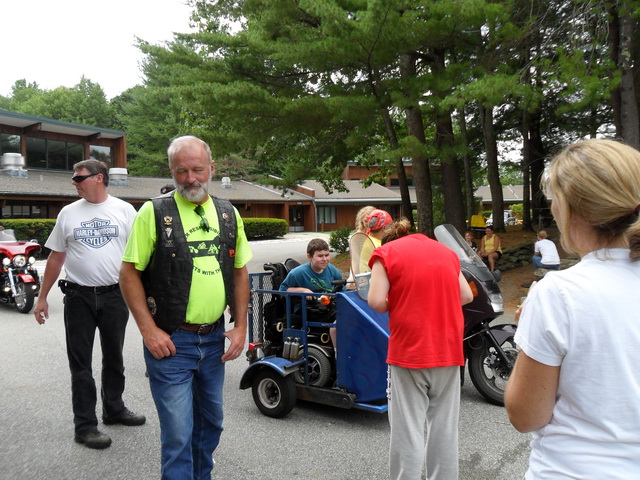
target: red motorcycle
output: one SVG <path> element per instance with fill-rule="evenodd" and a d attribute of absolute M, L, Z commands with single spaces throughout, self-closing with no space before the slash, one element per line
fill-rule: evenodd
<path fill-rule="evenodd" d="M 24 241 L 17 241 L 13 230 L 6 229 L 0 232 L 0 259 L 1 263 L 0 280 L 0 303 L 14 304 L 19 312 L 28 313 L 32 310 L 35 298 L 40 291 L 40 278 L 35 266 L 36 259 L 42 249 L 36 240 Z"/>

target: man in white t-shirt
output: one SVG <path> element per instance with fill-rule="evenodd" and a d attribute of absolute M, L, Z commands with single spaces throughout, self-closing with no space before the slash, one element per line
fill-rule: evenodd
<path fill-rule="evenodd" d="M 540 230 L 537 235 L 537 240 L 534 246 L 534 254 L 531 261 L 534 263 L 536 269 L 541 268 L 551 270 L 558 270 L 560 267 L 560 260 L 557 248 L 553 242 L 547 238 L 547 232 L 544 230 Z"/>
<path fill-rule="evenodd" d="M 123 347 L 129 312 L 120 290 L 118 282 L 121 259 L 137 211 L 128 203 L 107 194 L 108 179 L 108 167 L 101 161 L 90 159 L 75 164 L 72 181 L 81 199 L 63 208 L 58 216 L 56 224 L 45 245 L 51 252 L 48 258 L 39 297 L 34 310 L 37 322 L 43 325 L 48 317 L 47 296 L 64 266 L 67 277 L 58 284 L 65 295 L 64 304 L 64 317 L 68 358 L 71 374 L 72 397 L 75 431 L 75 441 L 93 449 L 102 449 L 110 446 L 111 438 L 97 429 L 98 423 L 96 413 L 97 392 L 92 372 L 92 354 L 96 327 L 99 331 L 103 356 L 101 391 L 104 424 L 143 425 L 147 419 L 142 415 L 136 414 L 125 407 L 122 397 L 125 385 L 123 358 Z"/>

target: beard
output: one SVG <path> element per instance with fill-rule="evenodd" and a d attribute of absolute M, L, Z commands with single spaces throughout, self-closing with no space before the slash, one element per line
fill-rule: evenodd
<path fill-rule="evenodd" d="M 192 203 L 197 203 L 201 202 L 205 199 L 208 194 L 208 183 L 203 183 L 196 181 L 192 183 L 176 184 L 176 188 L 180 195 L 188 201 Z M 198 188 L 191 188 L 193 187 L 200 187 Z"/>

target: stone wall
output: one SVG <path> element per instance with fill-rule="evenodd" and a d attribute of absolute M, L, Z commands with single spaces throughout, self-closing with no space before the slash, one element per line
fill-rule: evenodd
<path fill-rule="evenodd" d="M 501 271 L 507 271 L 518 267 L 532 264 L 531 260 L 534 250 L 534 241 L 530 242 L 526 242 L 503 249 L 503 255 L 496 263 L 496 268 Z"/>
<path fill-rule="evenodd" d="M 503 249 L 503 254 L 496 264 L 496 269 L 504 272 L 521 266 L 532 265 L 531 258 L 533 255 L 535 242 L 526 242 Z M 560 269 L 564 269 L 574 265 L 579 262 L 579 258 L 576 256 L 568 256 L 563 259 L 561 254 L 561 264 Z"/>

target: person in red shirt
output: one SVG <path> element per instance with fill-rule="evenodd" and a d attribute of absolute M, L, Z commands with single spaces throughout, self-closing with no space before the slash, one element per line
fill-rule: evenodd
<path fill-rule="evenodd" d="M 458 425 L 460 394 L 460 367 L 464 364 L 463 341 L 464 320 L 461 306 L 473 300 L 470 287 L 461 272 L 458 256 L 446 247 L 422 234 L 409 234 L 410 222 L 404 218 L 389 226 L 380 247 L 375 250 L 369 264 L 373 268 L 367 304 L 377 312 L 389 312 L 389 327 L 390 333 L 387 360 L 389 367 L 389 420 L 391 429 L 389 463 L 390 479 L 420 479 L 426 461 L 427 477 L 431 480 L 458 480 Z M 425 443 L 425 423 L 428 430 Z"/>

